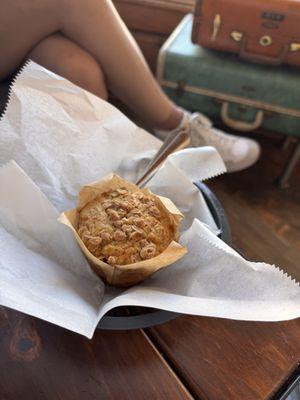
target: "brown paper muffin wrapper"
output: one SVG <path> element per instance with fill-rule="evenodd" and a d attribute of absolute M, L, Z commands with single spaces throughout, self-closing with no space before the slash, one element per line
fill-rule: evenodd
<path fill-rule="evenodd" d="M 88 184 L 82 187 L 79 194 L 79 199 L 77 207 L 61 214 L 58 220 L 69 227 L 72 231 L 81 249 L 94 271 L 102 278 L 104 282 L 110 285 L 120 287 L 128 287 L 141 282 L 151 275 L 155 272 L 177 261 L 187 252 L 186 248 L 182 246 L 176 241 L 179 237 L 179 225 L 183 216 L 170 199 L 163 197 L 154 195 L 157 201 L 166 209 L 174 228 L 175 238 L 163 252 L 157 256 L 153 258 L 135 263 L 123 265 L 111 265 L 100 260 L 93 255 L 87 248 L 77 232 L 80 210 L 102 193 L 122 187 L 124 187 L 131 192 L 141 191 L 145 194 L 149 194 L 153 195 L 148 189 L 142 189 L 114 174 L 109 174 L 99 181 Z"/>

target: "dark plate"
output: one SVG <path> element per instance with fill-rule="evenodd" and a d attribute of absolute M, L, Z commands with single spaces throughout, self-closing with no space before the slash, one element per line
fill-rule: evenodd
<path fill-rule="evenodd" d="M 161 310 L 154 309 L 152 308 L 123 306 L 125 307 L 118 307 L 108 312 L 101 320 L 97 327 L 99 329 L 119 330 L 140 329 L 164 323 L 180 316 L 182 314 Z M 194 183 L 202 193 L 206 201 L 210 211 L 218 227 L 221 231 L 219 237 L 225 242 L 230 245 L 231 243 L 231 235 L 228 221 L 222 205 L 212 191 L 203 183 L 201 181 Z"/>

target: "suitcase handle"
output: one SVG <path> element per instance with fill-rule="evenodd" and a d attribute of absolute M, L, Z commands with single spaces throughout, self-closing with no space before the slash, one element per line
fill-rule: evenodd
<path fill-rule="evenodd" d="M 230 117 L 229 117 L 228 113 L 229 107 L 229 103 L 227 102 L 223 102 L 221 108 L 221 118 L 224 124 L 231 128 L 235 129 L 235 130 L 247 132 L 255 130 L 260 127 L 263 121 L 264 117 L 264 112 L 261 110 L 257 110 L 257 112 L 254 121 L 249 123 L 247 122 L 236 120 Z"/>
<path fill-rule="evenodd" d="M 245 37 L 242 37 L 240 45 L 240 50 L 239 55 L 243 60 L 250 61 L 254 61 L 254 62 L 267 64 L 275 66 L 281 65 L 285 59 L 289 51 L 290 46 L 289 45 L 285 45 L 282 49 L 280 53 L 277 57 L 270 57 L 258 54 L 250 53 L 246 50 L 247 45 L 247 41 Z"/>

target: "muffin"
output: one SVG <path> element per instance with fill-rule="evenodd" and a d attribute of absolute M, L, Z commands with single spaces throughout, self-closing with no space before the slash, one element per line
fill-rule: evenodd
<path fill-rule="evenodd" d="M 124 265 L 138 262 L 152 258 L 157 256 L 164 251 L 175 237 L 174 227 L 172 221 L 163 205 L 156 201 L 155 196 L 138 191 L 133 193 L 124 187 L 114 190 L 110 190 L 101 194 L 94 200 L 81 209 L 79 216 L 78 233 L 88 250 L 97 258 L 111 265 Z"/>
<path fill-rule="evenodd" d="M 110 174 L 99 181 L 84 186 L 80 191 L 78 204 L 76 208 L 65 212 L 60 216 L 59 221 L 71 228 L 85 256 L 96 273 L 108 284 L 120 287 L 127 287 L 140 282 L 158 270 L 175 262 L 186 253 L 186 248 L 177 243 L 179 236 L 179 225 L 183 216 L 176 207 L 169 199 L 155 195 L 147 189 L 141 189 L 114 174 Z"/>

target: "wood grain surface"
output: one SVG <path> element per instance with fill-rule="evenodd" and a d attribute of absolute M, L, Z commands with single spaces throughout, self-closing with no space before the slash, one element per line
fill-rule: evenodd
<path fill-rule="evenodd" d="M 260 323 L 196 317 L 183 317 L 147 331 L 145 336 L 141 331 L 117 332 L 98 331 L 92 341 L 47 323 L 4 308 L 0 308 L 0 400 L 43 400 L 62 399 L 66 400 L 115 399 L 189 399 L 191 394 L 193 398 L 203 400 L 269 400 L 289 378 L 300 363 L 300 320 L 276 323 Z M 263 260 L 286 266 L 290 274 L 299 277 L 300 228 L 299 223 L 299 186 L 300 168 L 296 169 L 289 189 L 283 191 L 276 188 L 273 182 L 278 173 L 286 155 L 280 149 L 280 139 L 262 135 L 260 141 L 263 147 L 262 158 L 256 166 L 244 172 L 218 177 L 209 183 L 225 207 L 231 223 L 234 244 L 250 259 Z"/>
<path fill-rule="evenodd" d="M 263 132 L 250 135 L 259 141 L 262 147 L 262 154 L 257 164 L 247 170 L 238 173 L 225 175 L 209 181 L 208 185 L 218 197 L 226 212 L 232 229 L 233 245 L 243 253 L 245 257 L 254 261 L 264 261 L 281 267 L 300 282 L 300 162 L 296 168 L 290 180 L 290 187 L 282 190 L 277 187 L 275 182 L 292 150 L 293 145 L 284 151 L 282 147 L 282 136 Z"/>
<path fill-rule="evenodd" d="M 190 392 L 196 400 L 268 400 L 289 377 L 300 362 L 300 320 L 278 323 L 263 323 L 243 322 L 209 318 L 184 317 L 148 331 L 112 332 L 98 331 L 92 341 L 47 323 L 4 308 L 0 308 L 0 400 L 42 400 L 143 399 L 190 399 Z M 262 144 L 262 156 L 257 165 L 243 172 L 222 176 L 208 182 L 209 186 L 218 196 L 226 211 L 231 225 L 234 245 L 247 257 L 255 261 L 263 260 L 283 267 L 300 281 L 300 165 L 296 169 L 291 180 L 291 187 L 281 191 L 273 184 L 291 150 L 281 151 L 281 137 L 260 134 L 256 136 Z M 186 12 L 191 11 L 193 1 L 177 0 L 115 0 L 124 19 L 129 25 L 154 70 L 158 48 Z"/>
<path fill-rule="evenodd" d="M 77 334 L 69 332 L 53 325 L 5 308 L 0 308 L 0 400 L 55 400 L 59 399 L 68 400 L 88 400 L 97 399 L 106 400 L 183 399 L 191 399 L 186 390 L 141 331 L 118 332 L 114 331 L 97 331 L 91 341 Z"/>
<path fill-rule="evenodd" d="M 300 319 L 292 321 L 276 323 L 259 323 L 200 317 L 183 317 L 147 331 L 154 342 L 161 350 L 175 370 L 196 398 L 214 400 L 263 400 L 268 399 L 274 394 L 297 367 L 300 361 Z"/>
<path fill-rule="evenodd" d="M 300 363 L 300 319 L 286 322 L 270 323 L 243 322 L 209 318 L 184 317 L 157 328 L 151 329 L 149 333 L 155 343 L 164 353 L 196 398 L 214 400 L 265 400 L 275 393 Z M 282 190 L 278 189 L 274 182 L 280 172 L 291 149 L 282 150 L 282 137 L 261 132 L 253 135 L 262 144 L 262 157 L 254 167 L 239 173 L 223 175 L 207 182 L 218 197 L 225 209 L 231 226 L 234 246 L 243 253 L 246 258 L 255 261 L 263 261 L 280 266 L 293 277 L 300 281 L 300 164 L 295 170 L 288 189 Z"/>

